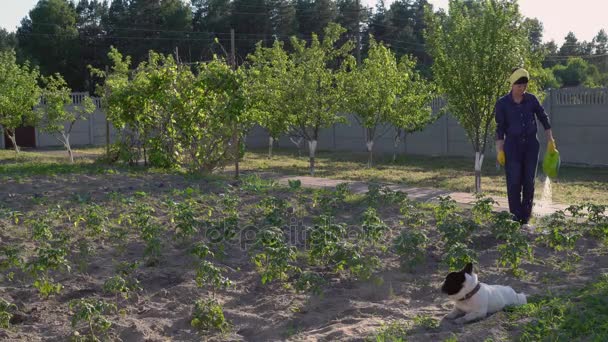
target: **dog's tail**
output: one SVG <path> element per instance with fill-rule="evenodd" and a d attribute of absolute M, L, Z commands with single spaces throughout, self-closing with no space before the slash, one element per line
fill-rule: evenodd
<path fill-rule="evenodd" d="M 516 293 L 517 300 L 517 304 L 522 305 L 527 304 L 527 299 L 525 294 L 523 293 L 518 293 L 517 295 Z"/>

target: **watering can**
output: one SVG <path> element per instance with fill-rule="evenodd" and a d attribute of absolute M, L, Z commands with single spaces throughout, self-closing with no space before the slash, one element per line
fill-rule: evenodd
<path fill-rule="evenodd" d="M 546 153 L 545 153 L 543 161 L 543 170 L 544 174 L 550 178 L 557 178 L 561 162 L 559 151 L 556 149 L 554 141 L 550 141 L 548 144 Z"/>

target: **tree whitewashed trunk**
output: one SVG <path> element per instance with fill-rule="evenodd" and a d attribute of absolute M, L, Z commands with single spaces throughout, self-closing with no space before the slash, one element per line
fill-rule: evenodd
<path fill-rule="evenodd" d="M 315 168 L 315 154 L 317 146 L 317 140 L 312 140 L 308 142 L 309 144 L 309 154 L 310 168 L 310 172 L 311 176 L 314 176 Z"/>
<path fill-rule="evenodd" d="M 367 148 L 368 152 L 368 168 L 371 168 L 373 165 L 373 149 L 374 141 L 372 140 L 368 140 L 366 143 Z"/>
<path fill-rule="evenodd" d="M 16 141 L 16 132 L 12 132 L 8 130 L 6 130 L 7 134 L 13 145 L 14 151 L 15 149 L 16 154 L 18 154 L 20 153 L 20 149 Z"/>
<path fill-rule="evenodd" d="M 301 137 L 297 139 L 295 139 L 292 137 L 290 137 L 290 141 L 294 144 L 296 145 L 298 152 L 298 156 L 301 157 L 301 146 L 304 139 Z"/>
<path fill-rule="evenodd" d="M 273 149 L 274 138 L 271 136 L 269 136 L 269 144 L 268 155 L 268 159 L 272 159 Z"/>
<path fill-rule="evenodd" d="M 476 193 L 481 193 L 482 189 L 481 188 L 481 171 L 483 163 L 484 155 L 484 154 L 480 152 L 476 152 L 475 157 L 475 189 Z"/>
<path fill-rule="evenodd" d="M 393 147 L 394 147 L 393 152 L 393 159 L 392 157 L 393 163 L 396 162 L 397 157 L 397 153 L 399 145 L 401 141 L 401 130 L 397 130 L 397 131 L 394 138 Z"/>

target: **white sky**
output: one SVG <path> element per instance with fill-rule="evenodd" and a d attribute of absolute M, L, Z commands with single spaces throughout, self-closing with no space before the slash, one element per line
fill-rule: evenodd
<path fill-rule="evenodd" d="M 608 0 L 519 0 L 520 9 L 525 16 L 538 18 L 544 25 L 543 41 L 555 40 L 560 45 L 569 31 L 573 31 L 580 41 L 590 41 L 602 27 L 608 32 Z M 15 31 L 22 18 L 28 15 L 29 10 L 35 6 L 38 0 L 0 0 L 0 26 L 10 31 Z M 449 0 L 428 0 L 436 7 L 446 8 Z M 376 0 L 362 0 L 366 5 L 375 7 Z M 389 5 L 393 0 L 387 0 L 385 4 Z"/>

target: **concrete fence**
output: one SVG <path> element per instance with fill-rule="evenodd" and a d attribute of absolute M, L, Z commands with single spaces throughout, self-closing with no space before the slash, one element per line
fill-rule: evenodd
<path fill-rule="evenodd" d="M 569 88 L 549 91 L 545 96 L 544 107 L 549 114 L 557 144 L 561 154 L 562 162 L 575 164 L 608 165 L 608 89 Z M 423 131 L 406 136 L 399 146 L 398 153 L 435 156 L 459 156 L 474 157 L 472 147 L 463 129 L 451 115 L 446 114 Z M 321 131 L 318 147 L 321 150 L 355 152 L 366 152 L 364 129 L 351 116 L 347 116 L 348 124 L 337 124 Z M 97 110 L 85 121 L 78 121 L 72 131 L 71 140 L 72 145 L 104 145 L 106 141 L 106 118 L 101 108 L 101 100 L 93 97 Z M 393 142 L 395 131 L 394 127 L 386 126 L 377 130 L 381 135 L 375 142 L 373 151 L 377 154 L 388 154 L 393 152 Z M 261 127 L 255 127 L 245 139 L 249 148 L 268 148 L 268 135 Z M 36 142 L 35 147 L 61 146 L 59 141 L 35 128 Z M 297 148 L 286 135 L 276 142 L 276 146 L 284 148 Z M 486 155 L 491 159 L 494 155 L 493 132 L 490 132 Z M 445 104 L 444 99 L 438 98 L 430 104 L 436 114 Z M 73 93 L 72 98 L 74 104 L 80 104 L 87 93 Z M 116 139 L 117 131 L 110 125 L 109 129 L 111 142 Z M 539 137 L 543 150 L 545 146 L 544 133 L 541 128 Z M 0 139 L 0 148 L 4 148 L 5 139 Z M 306 149 L 306 144 L 301 145 Z"/>
<path fill-rule="evenodd" d="M 597 165 L 608 165 L 608 89 L 604 88 L 598 89 L 573 88 L 547 91 L 543 104 L 550 117 L 554 134 L 563 163 Z M 451 115 L 446 114 L 422 131 L 406 136 L 405 141 L 401 143 L 398 150 L 400 154 L 409 154 L 435 156 L 457 156 L 474 157 L 472 146 L 464 130 Z M 337 124 L 327 129 L 322 130 L 317 149 L 329 151 L 345 151 L 366 152 L 365 131 L 351 116 L 347 116 L 349 124 Z M 391 127 L 383 127 L 379 132 L 386 130 L 386 134 L 375 141 L 373 153 L 380 154 L 393 153 L 393 140 L 396 130 Z M 268 135 L 262 128 L 256 127 L 247 138 L 247 143 L 250 148 L 268 148 Z M 486 154 L 490 160 L 495 156 L 494 132 L 489 132 Z M 297 148 L 287 137 L 281 137 L 276 146 L 284 148 Z M 441 99 L 436 99 L 430 105 L 436 114 L 446 103 Z M 539 138 L 542 152 L 546 145 L 542 125 L 539 124 Z"/>
<path fill-rule="evenodd" d="M 82 146 L 86 145 L 101 146 L 106 144 L 106 139 L 107 128 L 109 128 L 110 140 L 115 141 L 117 132 L 112 125 L 107 126 L 105 113 L 101 109 L 101 99 L 92 97 L 95 107 L 95 111 L 85 120 L 76 120 L 70 136 L 70 142 L 72 146 Z M 50 134 L 43 132 L 35 126 L 31 133 L 29 131 L 23 134 L 33 134 L 36 138 L 30 140 L 35 141 L 35 145 L 30 147 L 46 147 L 63 146 L 57 138 Z M 68 108 L 81 104 L 88 93 L 72 93 L 71 95 L 73 104 L 68 106 Z M 0 148 L 5 148 L 5 138 L 0 139 Z M 0 133 L 3 137 L 3 131 L 0 125 Z M 66 127 L 70 124 L 67 122 Z"/>

